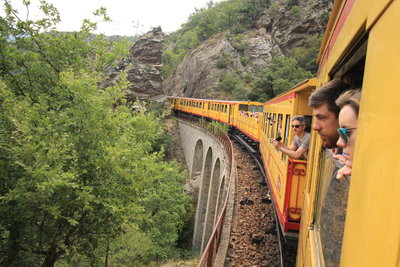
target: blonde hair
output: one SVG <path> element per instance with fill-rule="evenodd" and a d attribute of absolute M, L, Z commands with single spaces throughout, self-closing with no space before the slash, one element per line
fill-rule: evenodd
<path fill-rule="evenodd" d="M 335 102 L 337 106 L 341 109 L 346 105 L 350 105 L 350 107 L 352 107 L 358 117 L 359 112 L 359 108 L 361 95 L 361 89 L 354 89 L 343 92 L 338 98 L 337 98 Z"/>

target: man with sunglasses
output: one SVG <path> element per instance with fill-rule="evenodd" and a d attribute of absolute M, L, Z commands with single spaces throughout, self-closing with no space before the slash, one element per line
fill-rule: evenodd
<path fill-rule="evenodd" d="M 295 136 L 291 146 L 287 147 L 277 140 L 272 140 L 271 142 L 275 147 L 277 149 L 281 151 L 290 157 L 290 158 L 297 159 L 307 160 L 307 155 L 310 139 L 310 134 L 305 131 L 306 127 L 306 119 L 302 116 L 294 116 L 292 120 L 292 126 Z"/>

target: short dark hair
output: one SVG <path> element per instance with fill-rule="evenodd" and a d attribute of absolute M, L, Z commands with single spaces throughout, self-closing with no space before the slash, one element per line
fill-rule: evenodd
<path fill-rule="evenodd" d="M 310 95 L 309 100 L 309 106 L 315 108 L 316 108 L 326 103 L 329 111 L 335 114 L 336 118 L 339 116 L 340 108 L 336 105 L 335 101 L 343 92 L 347 90 L 352 86 L 339 80 L 332 80 L 319 88 Z"/>

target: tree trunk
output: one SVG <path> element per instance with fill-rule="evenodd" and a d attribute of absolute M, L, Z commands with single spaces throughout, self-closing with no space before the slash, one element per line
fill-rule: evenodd
<path fill-rule="evenodd" d="M 54 265 L 58 257 L 59 256 L 57 252 L 57 248 L 56 244 L 53 243 L 47 251 L 46 253 L 46 257 L 42 265 L 42 267 L 54 267 Z"/>

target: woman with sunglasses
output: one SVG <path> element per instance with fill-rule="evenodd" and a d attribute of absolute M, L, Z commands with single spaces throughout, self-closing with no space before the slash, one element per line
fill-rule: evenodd
<path fill-rule="evenodd" d="M 291 158 L 296 159 L 300 159 L 307 160 L 307 155 L 310 139 L 310 134 L 305 131 L 306 127 L 306 119 L 302 116 L 294 116 L 292 120 L 292 127 L 294 131 L 295 136 L 291 146 L 287 147 L 280 142 L 276 139 L 271 141 L 275 148 L 281 151 L 287 155 Z"/>
<path fill-rule="evenodd" d="M 338 129 L 339 137 L 337 144 L 339 147 L 343 148 L 342 160 L 344 161 L 345 166 L 339 170 L 336 179 L 343 179 L 345 175 L 351 175 L 351 171 L 355 145 L 358 120 L 359 106 L 361 94 L 361 90 L 355 89 L 344 92 L 336 101 L 337 106 L 341 109 L 339 115 L 339 124 L 340 128 Z"/>

